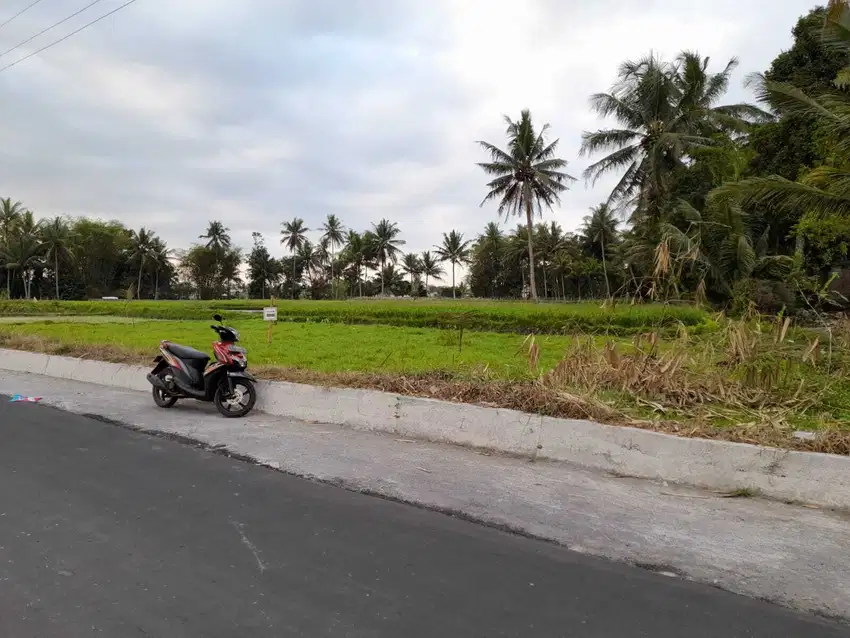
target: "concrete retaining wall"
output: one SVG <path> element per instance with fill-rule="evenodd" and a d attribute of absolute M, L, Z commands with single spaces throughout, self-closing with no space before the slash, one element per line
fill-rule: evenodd
<path fill-rule="evenodd" d="M 756 489 L 773 498 L 806 502 L 833 507 L 850 508 L 850 457 L 783 450 L 728 442 L 682 438 L 633 428 L 605 425 L 583 420 L 556 419 L 509 410 L 438 401 L 367 390 L 321 387 L 279 382 L 262 382 L 259 386 L 257 409 L 269 414 L 310 421 L 343 425 L 356 429 L 481 448 L 560 461 L 631 476 L 663 480 L 719 490 Z M 125 389 L 147 391 L 146 368 L 0 349 L 0 369 L 37 374 Z"/>

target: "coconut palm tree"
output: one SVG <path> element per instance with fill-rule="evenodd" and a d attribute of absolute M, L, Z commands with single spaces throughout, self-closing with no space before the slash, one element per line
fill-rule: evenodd
<path fill-rule="evenodd" d="M 73 259 L 73 247 L 75 236 L 66 220 L 58 216 L 41 225 L 41 247 L 45 252 L 45 260 L 52 263 L 54 272 L 56 301 L 60 299 L 60 259 Z"/>
<path fill-rule="evenodd" d="M 380 260 L 378 254 L 378 240 L 372 230 L 368 230 L 363 233 L 363 240 L 364 250 L 363 254 L 364 280 L 368 280 L 368 273 L 370 268 L 376 271 L 380 268 Z"/>
<path fill-rule="evenodd" d="M 231 247 L 231 238 L 229 234 L 230 229 L 224 226 L 221 221 L 214 220 L 209 222 L 205 233 L 199 236 L 200 239 L 206 239 L 206 247 L 214 252 L 215 256 L 215 276 L 220 278 L 220 265 L 225 256 L 225 254 Z"/>
<path fill-rule="evenodd" d="M 421 255 L 421 273 L 425 278 L 425 286 L 426 294 L 427 296 L 429 279 L 441 280 L 444 271 L 439 260 L 434 258 L 430 251 L 424 251 Z"/>
<path fill-rule="evenodd" d="M 334 264 L 336 257 L 335 250 L 337 246 L 343 246 L 345 239 L 345 227 L 336 215 L 329 214 L 321 229 L 323 233 L 322 239 L 330 250 L 331 257 L 330 261 L 331 267 L 331 278 L 333 295 L 336 299 L 336 282 L 334 270 Z"/>
<path fill-rule="evenodd" d="M 363 236 L 355 231 L 350 230 L 347 235 L 345 241 L 345 249 L 348 259 L 355 270 L 358 287 L 358 294 L 362 298 L 362 279 L 361 275 L 366 257 L 366 244 Z"/>
<path fill-rule="evenodd" d="M 14 202 L 9 198 L 2 198 L 0 201 L 0 247 L 6 245 L 10 242 L 12 231 L 25 210 L 24 205 L 19 201 Z M 6 264 L 7 274 L 6 279 L 7 289 L 7 298 L 11 297 L 11 275 L 12 269 Z"/>
<path fill-rule="evenodd" d="M 25 209 L 21 214 L 17 222 L 10 232 L 9 238 L 3 249 L 3 256 L 8 271 L 19 270 L 23 282 L 25 299 L 30 299 L 31 293 L 32 270 L 42 253 L 40 235 L 41 221 L 36 221 L 32 212 Z"/>
<path fill-rule="evenodd" d="M 205 234 L 199 236 L 200 239 L 207 239 L 205 246 L 214 251 L 219 255 L 231 247 L 231 238 L 229 234 L 230 229 L 225 227 L 221 221 L 210 221 Z"/>
<path fill-rule="evenodd" d="M 720 73 L 707 72 L 708 60 L 693 52 L 682 52 L 673 63 L 665 62 L 653 54 L 621 64 L 617 81 L 609 92 L 595 94 L 590 99 L 592 109 L 602 118 L 614 117 L 619 127 L 583 133 L 580 155 L 608 152 L 603 158 L 590 165 L 584 172 L 585 179 L 593 183 L 605 174 L 613 172 L 622 175 L 607 200 L 609 204 L 629 203 L 635 206 L 634 223 L 646 222 L 650 231 L 656 231 L 668 208 L 672 205 L 673 175 L 691 150 L 713 144 L 710 134 L 720 129 L 742 130 L 747 122 L 769 118 L 768 114 L 749 104 L 716 106 L 715 102 L 724 94 L 737 61 L 732 59 Z"/>
<path fill-rule="evenodd" d="M 0 241 L 6 241 L 10 237 L 11 232 L 26 210 L 23 204 L 19 201 L 14 202 L 9 198 L 0 199 Z"/>
<path fill-rule="evenodd" d="M 452 297 L 456 297 L 455 275 L 456 265 L 468 263 L 470 253 L 469 246 L 472 241 L 463 239 L 463 234 L 455 230 L 451 230 L 448 234 L 444 233 L 442 244 L 435 247 L 435 252 L 441 261 L 449 261 L 452 265 Z"/>
<path fill-rule="evenodd" d="M 297 253 L 302 249 L 307 240 L 306 234 L 310 230 L 305 226 L 303 218 L 295 217 L 293 220 L 283 223 L 283 228 L 281 232 L 281 238 L 280 243 L 286 247 L 292 255 L 293 259 L 292 286 L 292 299 L 295 299 Z"/>
<path fill-rule="evenodd" d="M 9 198 L 0 198 L 0 232 L 3 236 L 11 230 L 11 226 L 19 219 L 26 209 L 20 200 L 14 202 Z"/>
<path fill-rule="evenodd" d="M 731 76 L 739 63 L 734 57 L 729 60 L 723 70 L 717 73 L 710 73 L 708 69 L 710 58 L 704 57 L 697 52 L 685 50 L 679 53 L 672 65 L 672 82 L 676 90 L 675 109 L 687 126 L 701 132 L 707 137 L 718 131 L 722 131 L 733 134 L 748 132 L 750 123 L 771 121 L 773 117 L 770 113 L 748 103 L 717 105 L 716 102 L 722 98 L 728 89 Z"/>
<path fill-rule="evenodd" d="M 405 241 L 398 238 L 401 232 L 396 223 L 382 218 L 377 224 L 373 224 L 371 243 L 374 253 L 380 263 L 381 275 L 381 293 L 383 296 L 385 286 L 383 278 L 383 273 L 388 261 L 395 263 Z"/>
<path fill-rule="evenodd" d="M 16 270 L 20 271 L 24 287 L 24 295 L 27 300 L 31 298 L 31 271 L 41 252 L 40 242 L 36 233 L 15 231 L 10 238 L 9 243 L 2 249 L 2 255 L 9 271 Z"/>
<path fill-rule="evenodd" d="M 306 238 L 294 255 L 294 260 L 301 264 L 303 269 L 302 273 L 306 274 L 312 288 L 314 283 L 314 279 L 317 273 L 321 273 L 323 269 L 324 259 L 323 255 L 326 251 L 322 248 L 321 243 L 315 246 Z"/>
<path fill-rule="evenodd" d="M 149 258 L 155 270 L 155 280 L 154 299 L 159 300 L 159 276 L 161 271 L 169 269 L 171 265 L 170 259 L 173 252 L 162 239 L 158 237 L 154 237 L 151 243 Z"/>
<path fill-rule="evenodd" d="M 489 288 L 489 296 L 496 297 L 496 286 L 502 273 L 505 242 L 505 237 L 503 231 L 496 222 L 490 221 L 485 227 L 484 231 L 477 237 L 472 251 L 474 260 L 479 264 L 480 275 L 488 284 L 485 289 Z"/>
<path fill-rule="evenodd" d="M 410 279 L 411 295 L 414 296 L 414 280 L 415 276 L 419 275 L 421 271 L 421 263 L 417 254 L 413 253 L 406 253 L 402 260 L 402 267 L 405 273 L 409 275 Z"/>
<path fill-rule="evenodd" d="M 402 273 L 398 270 L 394 264 L 390 263 L 381 272 L 381 277 L 385 283 L 386 287 L 393 293 L 393 291 L 397 291 L 402 288 L 406 282 L 405 281 Z"/>
<path fill-rule="evenodd" d="M 491 221 L 485 225 L 484 232 L 477 237 L 477 242 L 489 245 L 498 248 L 504 239 L 504 233 L 497 222 Z"/>
<path fill-rule="evenodd" d="M 606 283 L 606 291 L 609 299 L 611 295 L 610 284 L 607 268 L 607 255 L 610 247 L 614 245 L 617 239 L 617 231 L 618 221 L 614 208 L 605 201 L 597 206 L 591 208 L 591 214 L 584 217 L 584 224 L 581 231 L 586 250 L 595 257 L 601 259 Z"/>
<path fill-rule="evenodd" d="M 562 228 L 556 221 L 552 221 L 548 224 L 538 224 L 535 234 L 534 241 L 538 254 L 540 266 L 543 274 L 544 292 L 544 297 L 549 298 L 549 278 L 550 270 L 556 254 L 562 247 L 567 238 Z"/>
<path fill-rule="evenodd" d="M 138 231 L 130 231 L 130 259 L 134 260 L 139 259 L 139 269 L 137 283 L 136 298 L 139 299 L 141 294 L 141 284 L 143 272 L 146 262 L 151 255 L 154 244 L 156 238 L 153 232 L 143 227 Z"/>
<path fill-rule="evenodd" d="M 509 234 L 505 249 L 505 255 L 508 259 L 508 263 L 517 265 L 518 267 L 524 292 L 526 288 L 526 279 L 525 274 L 528 270 L 526 261 L 529 259 L 528 247 L 529 242 L 535 242 L 536 238 L 534 232 L 530 233 L 526 225 L 521 223 Z"/>
<path fill-rule="evenodd" d="M 498 212 L 507 217 L 511 215 L 525 216 L 529 239 L 528 243 L 529 271 L 532 298 L 538 300 L 535 278 L 533 235 L 533 220 L 535 213 L 542 214 L 543 208 L 550 209 L 560 201 L 560 194 L 567 190 L 567 184 L 575 179 L 564 172 L 568 162 L 555 156 L 559 139 L 549 143 L 546 138 L 549 128 L 547 123 L 537 132 L 528 109 L 522 111 L 519 121 L 513 121 L 506 115 L 508 144 L 505 151 L 483 140 L 477 143 L 490 154 L 490 162 L 477 164 L 494 179 L 487 184 L 489 191 L 481 205 L 491 200 L 499 200 Z"/>

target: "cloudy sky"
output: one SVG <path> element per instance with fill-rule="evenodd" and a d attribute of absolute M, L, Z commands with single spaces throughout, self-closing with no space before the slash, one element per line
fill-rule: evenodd
<path fill-rule="evenodd" d="M 453 227 L 472 237 L 496 214 L 494 207 L 479 208 L 486 179 L 474 163 L 484 159 L 474 140 L 502 142 L 504 127 L 501 117 L 528 107 L 537 121 L 550 123 L 572 174 L 578 177 L 589 161 L 578 157 L 581 131 L 599 127 L 586 102 L 589 94 L 609 88 L 619 62 L 653 49 L 669 57 L 686 47 L 711 56 L 717 70 L 733 55 L 741 62 L 729 100 L 750 99 L 740 84 L 747 72 L 764 70 L 774 56 L 791 43 L 790 31 L 797 17 L 815 5 L 808 0 L 528 0 L 523 4 L 502 0 L 139 0 L 82 33 L 0 73 L 0 195 L 22 200 L 39 215 L 74 214 L 118 219 L 129 225 L 152 227 L 174 247 L 189 246 L 212 218 L 224 221 L 238 244 L 250 247 L 252 231 L 261 231 L 277 255 L 280 223 L 297 215 L 316 229 L 329 212 L 337 214 L 349 228 L 364 229 L 384 216 L 399 223 L 409 250 L 428 249 Z M 0 53 L 85 6 L 90 0 L 46 0 L 0 29 Z M 591 188 L 579 180 L 551 216 L 569 230 L 578 226 L 589 207 L 605 199 L 611 180 Z M 122 4 L 126 0 L 101 0 L 91 8 L 25 46 L 0 56 L 2 67 Z M 2 0 L 0 23 L 33 1 Z"/>

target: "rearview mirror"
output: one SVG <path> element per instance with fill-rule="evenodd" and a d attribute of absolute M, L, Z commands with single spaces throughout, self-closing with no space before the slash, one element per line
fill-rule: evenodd
<path fill-rule="evenodd" d="M 213 319 L 218 322 L 221 323 L 223 322 L 223 317 L 219 314 L 215 314 L 214 316 L 213 314 Z"/>

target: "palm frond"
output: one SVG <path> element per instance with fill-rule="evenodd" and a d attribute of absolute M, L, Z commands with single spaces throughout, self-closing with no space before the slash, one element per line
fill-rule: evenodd
<path fill-rule="evenodd" d="M 535 172 L 550 172 L 552 173 L 559 172 L 559 170 L 568 166 L 568 161 L 558 158 L 551 158 L 532 164 L 532 167 Z"/>
<path fill-rule="evenodd" d="M 505 175 L 512 175 L 516 169 L 515 165 L 501 162 L 492 162 L 488 163 L 477 163 L 476 165 L 490 175 L 504 176 Z"/>
<path fill-rule="evenodd" d="M 806 174 L 800 181 L 802 184 L 826 191 L 833 195 L 845 198 L 850 200 L 850 172 L 832 166 L 824 165 L 813 169 Z"/>
<path fill-rule="evenodd" d="M 491 158 L 492 162 L 508 164 L 514 162 L 514 158 L 510 154 L 490 143 L 483 141 L 478 141 L 477 144 L 489 154 Z"/>
<path fill-rule="evenodd" d="M 761 278 L 781 280 L 787 277 L 792 271 L 794 264 L 794 259 L 787 255 L 766 255 L 759 258 L 754 265 L 752 272 L 753 275 Z"/>
<path fill-rule="evenodd" d="M 722 97 L 728 89 L 732 73 L 739 64 L 738 58 L 732 57 L 727 63 L 726 67 L 721 72 L 710 75 L 707 81 L 701 97 L 703 106 L 708 107 Z M 707 65 L 709 58 L 705 59 Z"/>
<path fill-rule="evenodd" d="M 751 74 L 748 79 L 747 85 L 754 90 L 758 100 L 762 102 L 770 102 L 777 105 L 778 109 L 784 113 L 818 117 L 840 122 L 839 117 L 828 109 L 818 100 L 808 95 L 800 89 L 792 85 L 768 80 L 763 74 Z"/>
<path fill-rule="evenodd" d="M 591 110 L 595 112 L 602 118 L 613 116 L 619 121 L 633 128 L 638 128 L 645 125 L 645 121 L 643 115 L 632 105 L 628 103 L 623 99 L 613 94 L 607 93 L 599 93 L 591 96 L 590 101 Z"/>
<path fill-rule="evenodd" d="M 599 151 L 614 149 L 619 149 L 634 142 L 641 135 L 639 132 L 627 129 L 603 129 L 595 132 L 584 132 L 582 135 L 582 143 L 580 148 L 579 155 L 583 156 L 595 153 Z"/>
<path fill-rule="evenodd" d="M 679 199 L 676 204 L 676 210 L 687 222 L 694 224 L 698 224 L 702 222 L 702 216 L 700 212 L 688 202 L 682 199 Z"/>
<path fill-rule="evenodd" d="M 673 251 L 681 256 L 693 254 L 695 250 L 698 251 L 698 246 L 692 238 L 679 228 L 673 224 L 668 222 L 663 222 L 660 226 L 662 241 L 666 241 Z"/>
<path fill-rule="evenodd" d="M 772 176 L 763 178 L 753 178 L 723 185 L 710 194 L 710 199 L 721 199 L 738 198 L 744 207 L 763 206 L 775 207 L 781 210 L 798 212 L 803 211 L 810 212 L 816 215 L 825 215 L 834 214 L 850 216 L 850 198 L 808 185 L 794 182 L 778 176 Z"/>
<path fill-rule="evenodd" d="M 842 54 L 846 54 L 850 49 L 850 4 L 845 0 L 829 0 L 821 36 L 822 43 L 837 53 Z"/>
<path fill-rule="evenodd" d="M 710 112 L 738 119 L 748 123 L 763 123 L 773 121 L 777 118 L 773 114 L 754 105 L 745 103 L 718 106 L 713 108 Z"/>
<path fill-rule="evenodd" d="M 632 162 L 632 164 L 626 169 L 621 178 L 612 190 L 606 203 L 611 207 L 633 196 L 643 182 L 642 173 L 640 166 L 637 162 Z"/>
<path fill-rule="evenodd" d="M 583 178 L 593 184 L 607 172 L 626 167 L 634 163 L 638 159 L 641 148 L 638 144 L 630 145 L 613 152 L 587 167 L 583 173 Z"/>

